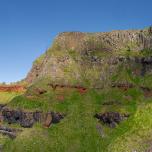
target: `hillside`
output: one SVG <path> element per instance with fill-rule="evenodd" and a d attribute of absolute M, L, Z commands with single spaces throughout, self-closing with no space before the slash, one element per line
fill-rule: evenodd
<path fill-rule="evenodd" d="M 2 87 L 0 94 L 0 151 L 7 152 L 98 152 L 152 152 L 152 90 L 152 27 L 141 30 L 131 30 L 96 33 L 67 32 L 61 33 L 56 37 L 52 45 L 44 54 L 34 61 L 32 68 L 23 82 L 27 87 L 22 90 L 23 86 L 19 83 L 19 93 L 12 86 Z"/>
<path fill-rule="evenodd" d="M 100 33 L 92 33 L 70 32 L 60 33 L 55 39 L 52 45 L 43 55 L 36 59 L 31 70 L 27 76 L 26 81 L 30 83 L 35 81 L 44 77 L 49 77 L 51 83 L 55 84 L 72 85 L 78 85 L 90 87 L 103 87 L 104 83 L 108 81 L 110 83 L 112 76 L 116 74 L 122 64 L 126 63 L 131 69 L 135 73 L 139 75 L 143 75 L 147 72 L 149 72 L 147 69 L 150 65 L 145 64 L 144 62 L 151 62 L 151 59 L 147 58 L 147 54 L 151 53 L 152 45 L 152 31 L 151 27 L 143 30 L 136 30 L 116 31 Z"/>

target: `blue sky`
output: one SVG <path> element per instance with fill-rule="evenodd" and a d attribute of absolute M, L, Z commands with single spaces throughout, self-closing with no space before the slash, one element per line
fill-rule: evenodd
<path fill-rule="evenodd" d="M 50 46 L 52 42 L 54 37 L 60 32 L 67 31 L 82 31 L 95 32 L 110 31 L 116 29 L 140 29 L 152 25 L 152 0 L 0 0 L 0 82 L 11 82 L 19 80 L 24 78 L 32 66 L 32 62 Z"/>

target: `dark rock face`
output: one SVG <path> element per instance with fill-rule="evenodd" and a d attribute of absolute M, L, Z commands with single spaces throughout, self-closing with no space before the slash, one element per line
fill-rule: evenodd
<path fill-rule="evenodd" d="M 32 112 L 26 113 L 27 112 L 22 112 L 21 114 L 20 125 L 25 128 L 31 128 L 32 127 L 34 123 L 33 114 Z"/>
<path fill-rule="evenodd" d="M 9 124 L 16 123 L 20 124 L 22 127 L 29 128 L 33 126 L 35 122 L 40 122 L 40 123 L 44 122 L 45 126 L 48 127 L 52 124 L 50 123 L 59 123 L 61 119 L 65 118 L 64 117 L 63 114 L 59 113 L 52 112 L 44 113 L 40 111 L 31 112 L 27 112 L 20 110 L 16 110 L 8 108 L 4 108 L 2 109 L 2 113 L 1 117 L 2 116 L 4 121 L 8 122 Z"/>
<path fill-rule="evenodd" d="M 63 114 L 59 113 L 57 113 L 51 112 L 52 118 L 52 123 L 59 123 L 61 119 L 65 118 L 64 117 Z"/>
<path fill-rule="evenodd" d="M 117 112 L 105 112 L 107 113 L 100 114 L 96 114 L 95 117 L 101 121 L 105 124 L 106 124 L 110 127 L 112 128 L 116 127 L 117 123 L 118 124 L 125 119 L 129 117 L 129 115 L 123 114 L 121 114 Z"/>
<path fill-rule="evenodd" d="M 140 60 L 142 66 L 141 73 L 142 77 L 143 76 L 148 72 L 151 72 L 152 70 L 152 57 L 151 56 L 149 57 L 145 57 L 141 58 L 141 62 Z"/>
<path fill-rule="evenodd" d="M 6 120 L 9 124 L 14 123 L 19 123 L 19 122 L 21 119 L 22 114 L 20 110 L 10 110 L 9 108 L 6 108 L 2 109 L 2 115 L 5 122 Z"/>
<path fill-rule="evenodd" d="M 42 111 L 36 111 L 33 113 L 33 117 L 34 121 L 38 122 L 42 122 L 42 121 L 43 117 L 42 119 L 43 113 Z"/>

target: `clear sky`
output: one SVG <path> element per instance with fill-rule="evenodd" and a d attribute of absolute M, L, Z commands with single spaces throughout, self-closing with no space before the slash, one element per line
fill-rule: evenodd
<path fill-rule="evenodd" d="M 24 78 L 32 66 L 32 62 L 50 46 L 52 42 L 54 37 L 60 32 L 67 31 L 86 31 L 91 32 L 104 31 L 108 31 L 116 29 L 140 29 L 152 25 L 152 0 L 0 0 L 0 82 L 10 82 L 19 80 Z"/>

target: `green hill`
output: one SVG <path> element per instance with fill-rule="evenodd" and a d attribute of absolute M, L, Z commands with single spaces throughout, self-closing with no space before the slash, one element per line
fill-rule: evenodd
<path fill-rule="evenodd" d="M 25 94 L 14 97 L 1 111 L 4 118 L 2 125 L 13 128 L 22 129 L 22 131 L 17 133 L 15 139 L 5 136 L 0 136 L 1 140 L 0 143 L 4 152 L 93 152 L 148 152 L 151 150 L 152 138 L 152 120 L 151 116 L 152 112 L 152 30 L 151 27 L 143 30 L 136 30 L 116 31 L 101 33 L 93 33 L 67 32 L 59 34 L 54 41 L 53 45 L 43 55 L 36 59 L 31 70 L 28 74 L 24 81 L 29 84 Z M 65 116 L 59 123 L 53 123 L 53 115 L 51 118 L 51 124 L 48 128 L 44 127 L 44 123 L 35 121 L 30 128 L 21 127 L 20 122 L 20 114 L 30 115 L 30 117 L 27 116 L 23 121 L 28 122 L 26 119 L 33 119 L 33 112 L 41 112 L 45 114 L 49 112 L 60 113 Z M 49 118 L 42 118 L 49 121 Z M 11 120 L 11 123 L 7 123 Z"/>

